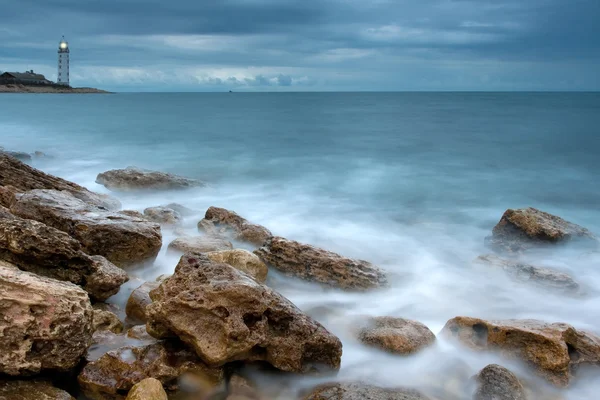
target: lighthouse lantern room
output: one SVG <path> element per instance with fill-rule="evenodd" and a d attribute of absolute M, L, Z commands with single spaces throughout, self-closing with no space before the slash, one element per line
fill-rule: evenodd
<path fill-rule="evenodd" d="M 69 86 L 69 49 L 68 42 L 63 37 L 59 44 L 58 53 L 58 70 L 57 83 L 61 85 Z"/>

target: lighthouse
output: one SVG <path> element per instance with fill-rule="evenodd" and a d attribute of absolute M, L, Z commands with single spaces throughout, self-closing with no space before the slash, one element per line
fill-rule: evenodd
<path fill-rule="evenodd" d="M 63 37 L 59 44 L 58 53 L 58 73 L 57 84 L 62 85 L 69 86 L 69 51 L 68 42 Z"/>

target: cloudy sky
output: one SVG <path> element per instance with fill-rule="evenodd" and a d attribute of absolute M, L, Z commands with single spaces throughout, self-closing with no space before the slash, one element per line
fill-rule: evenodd
<path fill-rule="evenodd" d="M 92 86 L 121 91 L 155 91 L 396 90 L 600 90 L 600 0 L 179 0 L 0 0 L 0 71 L 33 69 L 55 79 L 58 41 L 64 33 L 71 47 L 71 81 L 73 86 Z"/>

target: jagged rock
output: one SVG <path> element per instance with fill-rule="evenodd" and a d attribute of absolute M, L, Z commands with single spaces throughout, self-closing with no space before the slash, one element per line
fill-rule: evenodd
<path fill-rule="evenodd" d="M 67 191 L 77 198 L 89 204 L 103 208 L 106 210 L 118 210 L 121 206 L 120 202 L 116 199 L 110 196 L 94 193 L 76 184 L 54 176 L 46 174 L 21 162 L 14 158 L 0 154 L 0 186 L 12 186 L 19 192 L 24 192 L 36 189 L 50 189 L 62 191 Z"/>
<path fill-rule="evenodd" d="M 508 276 L 517 281 L 531 283 L 545 288 L 562 292 L 574 293 L 578 291 L 580 286 L 572 277 L 567 274 L 549 268 L 539 267 L 512 260 L 503 259 L 494 255 L 481 255 L 476 260 L 477 263 L 499 268 L 506 272 Z"/>
<path fill-rule="evenodd" d="M 477 382 L 478 386 L 473 398 L 475 400 L 527 400 L 525 389 L 516 376 L 509 370 L 499 365 L 491 364 L 481 370 L 475 378 Z"/>
<path fill-rule="evenodd" d="M 221 365 L 235 360 L 264 361 L 283 371 L 302 372 L 325 369 L 339 369 L 342 350 L 341 342 L 317 322 L 301 312 L 288 300 L 273 290 L 257 282 L 228 264 L 212 262 L 205 254 L 183 255 L 176 269 L 174 275 L 162 282 L 158 288 L 149 293 L 153 301 L 146 309 L 148 316 L 147 331 L 157 338 L 177 336 L 191 346 L 204 361 L 211 365 Z"/>
<path fill-rule="evenodd" d="M 272 266 L 286 274 L 296 276 L 303 279 L 345 289 L 361 290 L 377 288 L 387 284 L 385 274 L 377 267 L 366 261 L 350 259 L 334 253 L 312 246 L 278 237 L 272 237 L 265 245 L 253 252 L 268 265 Z"/>
<path fill-rule="evenodd" d="M 200 253 L 204 253 L 232 249 L 233 247 L 232 243 L 224 239 L 206 235 L 205 236 L 181 237 L 174 240 L 169 244 L 167 250 L 171 252 L 185 253 L 189 252 Z"/>
<path fill-rule="evenodd" d="M 574 241 L 589 242 L 598 247 L 598 240 L 585 228 L 548 213 L 530 207 L 525 209 L 508 209 L 493 230 L 492 236 L 486 239 L 488 244 L 495 250 L 509 252 L 520 252 L 538 246 L 570 242 Z"/>
<path fill-rule="evenodd" d="M 93 316 L 93 331 L 103 330 L 107 330 L 112 332 L 118 334 L 122 332 L 124 328 L 123 324 L 115 314 L 109 311 L 100 310 L 94 309 Z"/>
<path fill-rule="evenodd" d="M 260 225 L 251 223 L 234 212 L 221 208 L 211 207 L 206 211 L 205 218 L 198 223 L 198 229 L 212 236 L 232 236 L 235 240 L 244 241 L 261 247 L 267 240 L 273 236 L 271 232 L 266 228 Z"/>
<path fill-rule="evenodd" d="M 100 256 L 89 256 L 82 251 L 80 243 L 63 232 L 36 221 L 20 218 L 11 214 L 5 215 L 0 209 L 0 258 L 17 266 L 23 270 L 60 280 L 74 283 L 83 287 L 94 299 L 102 301 L 117 293 L 121 285 L 128 280 L 127 274 L 122 270 Z"/>
<path fill-rule="evenodd" d="M 397 354 L 408 355 L 413 354 L 431 345 L 435 342 L 435 336 L 428 327 L 419 322 L 400 318 L 384 317 L 375 317 L 368 320 L 366 326 L 361 329 L 359 333 L 359 339 L 364 343 Z"/>
<path fill-rule="evenodd" d="M 201 361 L 195 353 L 178 342 L 168 342 L 159 342 L 145 346 L 133 347 L 129 346 L 110 351 L 95 361 L 91 362 L 84 367 L 78 378 L 79 383 L 85 395 L 92 399 L 110 399 L 125 395 L 138 383 L 147 378 L 154 378 L 160 381 L 166 390 L 175 390 L 177 386 L 177 380 L 183 373 L 192 373 L 200 376 L 216 385 L 220 384 L 224 378 L 223 368 L 209 367 Z"/>
<path fill-rule="evenodd" d="M 519 358 L 533 367 L 538 374 L 557 386 L 562 387 L 567 386 L 572 377 L 572 373 L 579 365 L 600 363 L 600 337 L 584 331 L 580 331 L 567 324 L 561 323 L 547 323 L 536 320 L 511 320 L 489 321 L 466 317 L 457 317 L 448 321 L 443 330 L 444 334 L 456 338 L 469 347 L 476 350 L 493 350 L 501 352 L 505 356 Z"/>
<path fill-rule="evenodd" d="M 162 239 L 159 225 L 154 223 L 117 212 L 109 212 L 88 204 L 74 197 L 69 193 L 64 191 L 44 190 L 32 190 L 21 195 L 16 203 L 12 205 L 11 212 L 21 217 L 38 221 L 67 233 L 82 244 L 82 250 L 91 255 L 100 255 L 119 266 L 126 266 L 153 259 L 158 253 L 162 244 Z"/>
<path fill-rule="evenodd" d="M 181 215 L 176 211 L 172 209 L 165 207 L 160 206 L 158 207 L 149 207 L 144 210 L 144 216 L 149 220 L 160 224 L 169 225 L 176 225 L 181 223 L 182 219 Z"/>
<path fill-rule="evenodd" d="M 152 378 L 146 378 L 133 386 L 133 387 L 129 392 L 127 396 L 126 400 L 168 400 L 167 395 L 163 388 L 162 384 L 159 380 Z"/>
<path fill-rule="evenodd" d="M 146 306 L 152 302 L 149 295 L 150 291 L 158 287 L 160 283 L 158 282 L 146 282 L 132 292 L 126 304 L 126 312 L 127 316 L 137 322 L 146 323 L 147 319 Z"/>
<path fill-rule="evenodd" d="M 49 383 L 44 381 L 14 381 L 2 380 L 0 383 L 0 400 L 76 400 L 68 393 L 60 389 L 56 388 Z"/>
<path fill-rule="evenodd" d="M 205 184 L 197 180 L 183 177 L 168 173 L 154 171 L 133 167 L 128 167 L 124 169 L 117 169 L 104 172 L 99 174 L 96 179 L 96 183 L 103 185 L 112 191 L 159 190 L 182 189 L 194 187 L 205 186 Z"/>
<path fill-rule="evenodd" d="M 266 279 L 268 271 L 268 267 L 254 254 L 244 249 L 235 249 L 231 250 L 225 250 L 206 253 L 207 257 L 211 260 L 217 263 L 225 263 L 230 265 L 241 271 L 246 273 L 253 277 L 260 282 L 264 282 Z"/>
<path fill-rule="evenodd" d="M 43 277 L 16 269 L 0 267 L 0 342 L 0 373 L 16 376 L 36 374 L 46 370 L 66 371 L 76 366 L 86 351 L 91 342 L 92 332 L 92 308 L 87 293 L 75 285 Z"/>
<path fill-rule="evenodd" d="M 403 388 L 382 388 L 359 382 L 349 382 L 345 383 L 334 383 L 322 385 L 314 389 L 312 393 L 305 397 L 304 400 L 365 400 L 369 399 L 376 400 L 429 400 L 429 398 L 415 390 Z"/>
<path fill-rule="evenodd" d="M 15 187 L 11 186 L 0 186 L 0 206 L 4 207 L 9 208 L 16 202 L 17 198 L 18 191 Z"/>

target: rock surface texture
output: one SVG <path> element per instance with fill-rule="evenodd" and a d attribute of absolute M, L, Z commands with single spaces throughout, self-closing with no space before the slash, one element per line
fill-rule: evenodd
<path fill-rule="evenodd" d="M 126 266 L 152 259 L 157 255 L 162 244 L 162 239 L 159 225 L 140 218 L 117 212 L 109 212 L 88 204 L 72 196 L 69 192 L 50 190 L 33 190 L 23 194 L 11 208 L 12 213 L 21 217 L 38 221 L 67 233 L 82 244 L 82 250 L 91 255 L 100 255 L 119 266 Z"/>
<path fill-rule="evenodd" d="M 47 278 L 12 268 L 0 267 L 0 342 L 0 373 L 16 376 L 36 374 L 46 370 L 66 371 L 76 366 L 91 343 L 93 311 L 87 293 L 75 285 Z"/>
<path fill-rule="evenodd" d="M 231 250 L 225 250 L 206 253 L 206 256 L 211 260 L 217 263 L 226 263 L 243 272 L 246 273 L 254 278 L 259 282 L 264 282 L 266 279 L 268 271 L 268 267 L 262 262 L 258 256 L 244 249 L 235 249 Z"/>
<path fill-rule="evenodd" d="M 203 253 L 232 249 L 233 247 L 232 243 L 224 239 L 206 235 L 204 236 L 194 236 L 175 238 L 168 246 L 168 251 L 171 252 L 188 253 L 186 252 Z"/>
<path fill-rule="evenodd" d="M 149 294 L 153 301 L 147 308 L 148 316 L 147 330 L 150 334 L 158 338 L 177 336 L 193 348 L 208 365 L 222 365 L 235 360 L 265 361 L 280 370 L 300 373 L 314 371 L 339 369 L 342 350 L 341 342 L 317 322 L 304 314 L 283 296 L 227 264 L 213 262 L 205 254 L 183 255 L 176 269 L 174 275 L 162 282 L 160 286 Z"/>
<path fill-rule="evenodd" d="M 205 218 L 198 223 L 198 229 L 205 232 L 210 235 L 217 236 L 231 236 L 234 240 L 244 241 L 261 247 L 267 240 L 273 236 L 271 232 L 266 228 L 260 225 L 252 223 L 248 221 L 234 212 L 222 208 L 214 207 L 210 207 L 205 214 Z"/>
<path fill-rule="evenodd" d="M 506 356 L 520 359 L 535 369 L 537 373 L 558 387 L 564 387 L 568 385 L 576 368 L 581 365 L 589 364 L 596 365 L 600 364 L 600 337 L 584 331 L 580 331 L 567 324 L 561 323 L 547 323 L 536 320 L 512 320 L 490 321 L 466 317 L 457 317 L 448 321 L 443 330 L 445 334 L 456 338 L 469 347 L 478 350 L 492 350 L 497 351 Z"/>
<path fill-rule="evenodd" d="M 182 189 L 201 186 L 205 186 L 204 182 L 167 173 L 142 169 L 134 167 L 128 167 L 124 169 L 117 169 L 104 172 L 99 174 L 96 179 L 96 183 L 103 185 L 111 191 L 127 191 L 150 190 L 159 190 Z"/>
<path fill-rule="evenodd" d="M 149 207 L 144 210 L 144 216 L 151 221 L 154 222 L 165 225 L 177 225 L 181 223 L 182 217 L 180 213 L 168 207 L 159 206 L 157 207 Z"/>
<path fill-rule="evenodd" d="M 487 239 L 490 246 L 495 250 L 509 252 L 520 252 L 538 246 L 549 245 L 574 241 L 588 242 L 598 247 L 598 240 L 587 229 L 558 217 L 534 208 L 516 209 L 508 209 L 493 230 L 492 236 Z"/>
<path fill-rule="evenodd" d="M 109 331 L 118 334 L 122 332 L 124 328 L 123 324 L 115 314 L 109 311 L 94 309 L 93 312 L 93 331 Z"/>
<path fill-rule="evenodd" d="M 53 387 L 50 383 L 43 381 L 0 381 L 0 400 L 75 400 L 70 394 L 60 389 Z"/>
<path fill-rule="evenodd" d="M 312 246 L 278 237 L 272 237 L 265 245 L 253 252 L 268 265 L 272 266 L 286 274 L 295 276 L 309 281 L 313 281 L 343 289 L 362 290 L 377 288 L 387 284 L 385 275 L 379 268 L 366 261 L 352 259 Z"/>
<path fill-rule="evenodd" d="M 147 319 L 146 306 L 152 302 L 149 295 L 150 291 L 158 287 L 160 283 L 158 282 L 146 282 L 132 292 L 126 304 L 126 312 L 127 316 L 137 322 L 146 323 Z"/>
<path fill-rule="evenodd" d="M 158 380 L 154 378 L 146 378 L 133 386 L 133 387 L 129 392 L 127 396 L 126 400 L 168 400 L 167 395 L 163 388 L 162 383 Z"/>
<path fill-rule="evenodd" d="M 474 400 L 527 400 L 527 396 L 523 386 L 515 375 L 509 370 L 501 366 L 495 364 L 491 364 L 482 369 L 475 378 L 478 386 L 473 397 Z"/>
<path fill-rule="evenodd" d="M 310 394 L 303 399 L 305 400 L 429 400 L 429 398 L 417 391 L 403 388 L 381 388 L 364 383 L 354 382 L 340 383 L 326 384 L 318 387 Z"/>
<path fill-rule="evenodd" d="M 435 342 L 435 335 L 423 324 L 419 322 L 400 318 L 384 317 L 376 317 L 370 319 L 367 324 L 359 333 L 359 339 L 364 343 L 397 354 L 408 355 L 413 354 L 431 345 Z"/>

